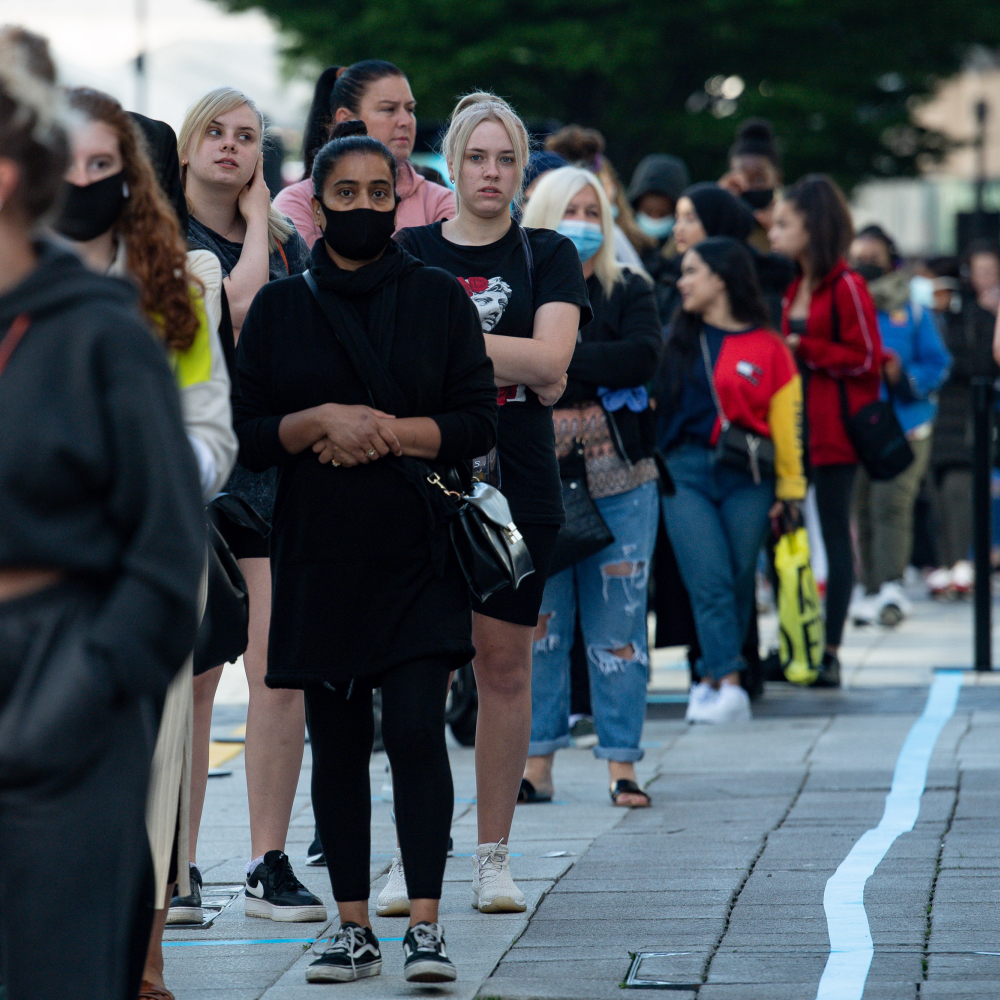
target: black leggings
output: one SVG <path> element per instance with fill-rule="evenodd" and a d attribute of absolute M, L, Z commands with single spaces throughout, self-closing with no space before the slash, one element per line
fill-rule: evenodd
<path fill-rule="evenodd" d="M 327 863 L 335 900 L 342 902 L 368 900 L 370 891 L 371 821 L 371 792 L 369 766 L 374 738 L 372 684 L 382 686 L 382 737 L 392 770 L 396 824 L 410 899 L 440 899 L 454 804 L 454 792 L 445 739 L 445 707 L 448 677 L 452 664 L 443 658 L 410 662 L 377 676 L 340 684 L 333 690 L 321 685 L 306 686 L 305 699 L 312 749 L 312 800 L 317 826 Z"/>
<path fill-rule="evenodd" d="M 853 579 L 853 556 L 850 531 L 850 513 L 856 465 L 830 465 L 814 467 L 812 471 L 822 535 L 828 563 L 825 628 L 827 646 L 839 647 L 850 601 Z"/>

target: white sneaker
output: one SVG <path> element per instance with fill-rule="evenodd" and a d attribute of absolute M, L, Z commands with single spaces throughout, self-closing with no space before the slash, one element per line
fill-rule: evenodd
<path fill-rule="evenodd" d="M 722 682 L 718 691 L 717 696 L 704 710 L 699 721 L 717 724 L 744 722 L 750 721 L 751 717 L 749 696 L 741 686 Z"/>
<path fill-rule="evenodd" d="M 705 721 L 703 714 L 707 709 L 718 697 L 718 691 L 707 681 L 703 681 L 691 688 L 684 721 L 691 723 Z"/>
<path fill-rule="evenodd" d="M 410 904 L 401 855 L 401 850 L 397 848 L 389 873 L 388 881 L 379 894 L 376 901 L 376 914 L 380 916 L 410 916 Z"/>
<path fill-rule="evenodd" d="M 894 627 L 904 620 L 911 612 L 911 605 L 898 582 L 890 581 L 883 584 L 873 601 L 878 622 L 887 627 Z"/>
<path fill-rule="evenodd" d="M 952 588 L 959 593 L 966 594 L 972 591 L 974 584 L 974 568 L 971 562 L 967 560 L 960 560 L 951 568 Z"/>
<path fill-rule="evenodd" d="M 945 594 L 952 588 L 952 570 L 946 567 L 941 567 L 932 571 L 926 578 L 926 584 L 932 596 Z"/>
<path fill-rule="evenodd" d="M 513 881 L 510 871 L 509 847 L 502 843 L 479 845 L 474 856 L 473 897 L 472 906 L 484 913 L 521 912 L 526 910 L 525 898 Z"/>
<path fill-rule="evenodd" d="M 872 624 L 877 616 L 874 599 L 875 595 L 866 595 L 863 585 L 857 585 L 854 589 L 848 611 L 848 616 L 855 626 L 866 626 Z"/>

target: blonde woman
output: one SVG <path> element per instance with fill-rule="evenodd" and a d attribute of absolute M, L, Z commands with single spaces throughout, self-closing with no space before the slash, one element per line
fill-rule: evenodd
<path fill-rule="evenodd" d="M 208 93 L 187 111 L 178 139 L 181 174 L 190 213 L 188 244 L 193 249 L 208 249 L 219 258 L 236 339 L 256 293 L 270 280 L 300 273 L 307 267 L 308 250 L 290 221 L 272 207 L 262 171 L 263 117 L 252 100 L 238 90 L 222 87 Z M 246 766 L 252 840 L 245 906 L 247 914 L 283 921 L 325 921 L 326 907 L 297 880 L 283 851 L 303 754 L 305 721 L 302 692 L 265 687 L 271 584 L 267 539 L 223 518 L 218 527 L 238 560 L 247 582 L 250 600 L 249 645 L 243 657 L 250 690 L 246 738 Z M 221 665 L 195 677 L 195 739 L 189 844 L 192 867 L 196 859 L 197 836 L 207 781 L 208 745 L 213 700 L 222 671 Z M 237 465 L 224 489 L 250 503 L 268 522 L 272 517 L 275 488 L 274 469 L 258 476 Z M 174 923 L 200 916 L 200 897 L 193 886 L 192 896 L 173 900 Z M 195 882 L 200 884 L 200 872 L 193 868 Z"/>
<path fill-rule="evenodd" d="M 525 126 L 507 103 L 489 93 L 474 93 L 459 101 L 442 144 L 458 202 L 456 219 L 404 231 L 399 237 L 404 247 L 427 264 L 443 268 L 458 277 L 480 312 L 487 352 L 493 363 L 499 403 L 498 446 L 501 487 L 530 550 L 535 570 L 516 591 L 507 587 L 474 607 L 475 672 L 480 699 L 476 739 L 478 846 L 475 858 L 473 901 L 482 912 L 524 911 L 526 903 L 510 874 L 507 842 L 527 752 L 531 723 L 531 647 L 547 571 L 564 516 L 550 408 L 562 393 L 581 318 L 590 319 L 589 300 L 578 253 L 570 239 L 549 230 L 524 230 L 511 218 L 511 205 L 519 200 L 529 143 Z M 398 859 L 392 874 L 398 878 Z"/>
<path fill-rule="evenodd" d="M 640 759 L 648 665 L 646 589 L 658 518 L 657 470 L 653 457 L 653 417 L 644 385 L 655 373 L 662 338 L 652 286 L 646 276 L 615 261 L 614 222 L 610 204 L 598 176 L 583 168 L 565 167 L 542 178 L 525 213 L 525 225 L 561 232 L 573 241 L 579 252 L 594 317 L 582 330 L 568 373 L 567 390 L 553 414 L 557 455 L 569 475 L 582 454 L 589 494 L 615 537 L 613 543 L 592 556 L 549 577 L 545 585 L 533 646 L 531 743 L 519 801 L 550 802 L 553 791 L 552 767 L 556 749 L 569 746 L 570 654 L 578 615 L 586 650 L 597 739 L 594 755 L 608 762 L 612 803 L 621 806 L 649 806 L 649 798 L 636 782 L 634 762 Z"/>

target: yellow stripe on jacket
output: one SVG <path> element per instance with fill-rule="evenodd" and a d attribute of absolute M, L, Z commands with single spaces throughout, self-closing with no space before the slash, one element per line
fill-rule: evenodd
<path fill-rule="evenodd" d="M 768 413 L 768 424 L 775 449 L 776 498 L 783 500 L 800 500 L 806 497 L 806 480 L 803 472 L 801 435 L 802 415 L 802 392 L 800 375 L 796 374 L 771 396 Z"/>
<path fill-rule="evenodd" d="M 211 331 L 203 297 L 192 289 L 191 295 L 193 307 L 198 318 L 199 324 L 195 339 L 187 350 L 182 352 L 170 351 L 170 360 L 178 385 L 181 390 L 196 384 L 207 382 L 211 379 L 212 371 Z"/>

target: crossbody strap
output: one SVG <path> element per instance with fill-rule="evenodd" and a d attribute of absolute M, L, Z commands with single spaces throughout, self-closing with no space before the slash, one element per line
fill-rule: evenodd
<path fill-rule="evenodd" d="M 3 372 L 11 356 L 30 326 L 30 317 L 26 314 L 20 314 L 14 319 L 0 343 L 0 373 Z"/>
<path fill-rule="evenodd" d="M 720 419 L 722 430 L 725 431 L 731 423 L 725 416 L 717 391 L 709 346 L 706 335 L 702 331 L 699 336 L 703 361 L 712 397 Z"/>
<path fill-rule="evenodd" d="M 518 224 L 519 233 L 526 260 L 528 272 L 529 288 L 533 307 L 534 301 L 535 268 L 532 250 L 526 230 Z"/>

